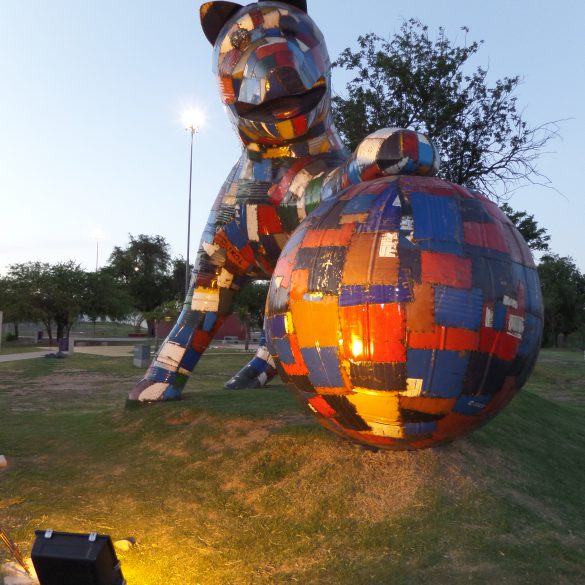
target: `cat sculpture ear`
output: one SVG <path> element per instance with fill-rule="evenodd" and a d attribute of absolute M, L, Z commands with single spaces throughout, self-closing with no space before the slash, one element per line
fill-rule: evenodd
<path fill-rule="evenodd" d="M 200 9 L 200 17 L 203 30 L 206 37 L 212 45 L 214 45 L 223 26 L 233 15 L 243 7 L 242 5 L 227 1 L 218 0 L 207 2 L 202 5 Z M 278 0 L 285 4 L 291 5 L 307 13 L 307 0 Z M 260 2 L 267 1 L 272 0 L 260 0 Z"/>
<path fill-rule="evenodd" d="M 204 34 L 211 44 L 214 45 L 224 24 L 237 12 L 244 6 L 233 2 L 218 0 L 204 3 L 200 9 L 200 19 Z"/>
<path fill-rule="evenodd" d="M 285 4 L 288 4 L 297 8 L 305 12 L 307 12 L 307 1 L 305 0 L 277 0 Z M 264 1 L 272 1 L 270 0 L 259 0 L 260 4 Z"/>

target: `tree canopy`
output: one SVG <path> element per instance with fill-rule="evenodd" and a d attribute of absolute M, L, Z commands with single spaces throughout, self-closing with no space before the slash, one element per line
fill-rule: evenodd
<path fill-rule="evenodd" d="M 529 125 L 518 108 L 515 92 L 521 81 L 520 76 L 506 77 L 488 85 L 488 70 L 481 66 L 471 69 L 470 60 L 480 49 L 482 42 L 472 42 L 461 47 L 450 41 L 441 27 L 435 40 L 429 36 L 428 27 L 412 18 L 403 24 L 398 32 L 388 41 L 372 33 L 358 37 L 358 51 L 346 48 L 333 64 L 356 74 L 346 87 L 346 95 L 333 97 L 335 122 L 348 146 L 353 150 L 366 135 L 384 127 L 399 127 L 413 129 L 428 135 L 438 148 L 443 159 L 440 176 L 455 183 L 478 189 L 497 198 L 523 183 L 547 180 L 538 171 L 537 160 L 544 147 L 556 133 L 556 124 L 545 124 L 534 127 Z"/>
<path fill-rule="evenodd" d="M 130 242 L 125 248 L 115 247 L 110 257 L 107 269 L 127 290 L 132 300 L 133 308 L 140 313 L 152 311 L 167 301 L 174 298 L 176 294 L 173 285 L 173 268 L 169 245 L 162 236 L 150 236 L 142 234 L 136 237 L 129 235 Z M 148 323 L 152 330 L 153 323 Z"/>
<path fill-rule="evenodd" d="M 246 329 L 246 350 L 248 347 L 251 327 L 263 328 L 265 305 L 269 287 L 269 282 L 259 280 L 248 283 L 236 297 L 234 302 L 233 311 L 244 325 Z"/>
<path fill-rule="evenodd" d="M 132 300 L 127 290 L 115 278 L 106 268 L 95 272 L 86 273 L 85 288 L 86 288 L 83 306 L 83 313 L 87 315 L 91 321 L 95 322 L 99 319 L 109 318 L 115 320 L 123 320 L 132 310 Z"/>
<path fill-rule="evenodd" d="M 572 258 L 568 257 L 561 257 L 555 254 L 551 254 L 543 257 L 538 267 L 543 296 L 545 321 L 544 326 L 544 345 L 557 345 L 559 333 L 565 335 L 581 330 L 585 327 L 585 276 L 578 269 Z"/>
<path fill-rule="evenodd" d="M 57 340 L 67 336 L 73 324 L 82 312 L 86 298 L 86 273 L 73 261 L 51 265 L 47 263 L 33 262 L 11 265 L 6 279 L 9 320 L 15 323 L 26 320 L 42 322 L 45 326 L 50 339 L 53 335 L 53 326 L 56 326 Z"/>
<path fill-rule="evenodd" d="M 499 206 L 520 232 L 531 250 L 536 251 L 548 251 L 549 247 L 550 235 L 547 234 L 546 228 L 539 226 L 533 215 L 529 215 L 526 211 L 515 211 L 509 204 L 505 203 Z"/>

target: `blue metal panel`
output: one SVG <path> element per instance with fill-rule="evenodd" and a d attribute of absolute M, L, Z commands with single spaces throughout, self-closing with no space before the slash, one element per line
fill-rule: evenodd
<path fill-rule="evenodd" d="M 208 312 L 205 316 L 202 327 L 202 330 L 206 332 L 210 332 L 215 324 L 217 320 L 217 313 L 213 312 Z"/>
<path fill-rule="evenodd" d="M 353 198 L 344 206 L 343 210 L 343 214 L 349 214 L 362 213 L 369 212 L 378 196 L 371 194 L 369 195 L 359 195 Z"/>
<path fill-rule="evenodd" d="M 432 366 L 432 378 L 429 385 L 429 391 L 430 395 L 443 398 L 452 398 L 460 395 L 463 387 L 463 382 L 469 361 L 469 354 L 465 352 L 450 351 L 444 350 L 436 350 L 434 353 L 434 358 Z"/>
<path fill-rule="evenodd" d="M 483 395 L 479 396 L 461 396 L 457 401 L 452 411 L 459 414 L 474 416 L 473 415 L 479 415 L 492 399 L 492 395 Z"/>
<path fill-rule="evenodd" d="M 282 338 L 286 335 L 285 320 L 285 315 L 281 314 L 278 314 L 266 320 L 266 327 L 268 331 L 270 337 L 278 338 Z"/>
<path fill-rule="evenodd" d="M 322 347 L 320 348 L 301 348 L 301 352 L 309 372 L 309 378 L 316 387 L 343 387 L 343 382 L 339 368 L 338 349 L 335 347 Z"/>
<path fill-rule="evenodd" d="M 496 303 L 494 310 L 493 325 L 493 329 L 500 331 L 504 330 L 506 326 L 506 317 L 507 307 L 502 303 Z"/>
<path fill-rule="evenodd" d="M 339 298 L 339 307 L 345 307 L 358 305 L 362 305 L 366 303 L 366 294 L 364 286 L 354 285 L 348 286 L 342 286 L 341 291 Z"/>
<path fill-rule="evenodd" d="M 236 248 L 241 249 L 248 243 L 247 233 L 243 233 L 239 225 L 234 221 L 232 221 L 223 227 L 224 232 L 230 241 Z"/>
<path fill-rule="evenodd" d="M 434 152 L 432 146 L 423 142 L 419 140 L 419 158 L 418 165 L 431 166 L 433 163 L 434 156 Z"/>
<path fill-rule="evenodd" d="M 164 368 L 158 367 L 151 367 L 148 371 L 148 379 L 154 382 L 160 382 L 162 383 L 167 382 L 171 384 L 175 382 L 177 374 L 175 371 L 171 371 Z"/>
<path fill-rule="evenodd" d="M 198 362 L 202 354 L 196 351 L 190 346 L 185 353 L 181 362 L 181 367 L 190 371 L 193 369 Z"/>
<path fill-rule="evenodd" d="M 433 421 L 429 422 L 413 423 L 404 423 L 403 426 L 405 432 L 407 436 L 428 434 L 435 432 L 437 427 L 437 423 Z"/>
<path fill-rule="evenodd" d="M 414 238 L 418 240 L 432 239 L 440 241 L 463 242 L 463 232 L 460 214 L 456 198 L 432 195 L 416 192 L 411 194 L 411 202 L 414 220 Z"/>
<path fill-rule="evenodd" d="M 443 286 L 435 286 L 435 324 L 451 327 L 463 328 L 476 331 L 480 329 L 482 314 L 483 295 L 480 289 L 461 289 Z"/>
<path fill-rule="evenodd" d="M 446 398 L 452 398 L 460 395 L 469 360 L 468 354 L 460 352 L 444 350 L 409 350 L 407 361 L 407 377 L 415 379 L 422 379 L 422 395 Z"/>
<path fill-rule="evenodd" d="M 289 364 L 295 363 L 295 361 L 290 344 L 287 337 L 284 339 L 272 339 L 272 344 L 269 348 L 271 352 L 277 354 L 281 362 Z"/>

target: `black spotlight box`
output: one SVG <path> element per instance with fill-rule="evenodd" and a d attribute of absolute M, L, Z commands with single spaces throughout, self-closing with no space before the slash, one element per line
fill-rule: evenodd
<path fill-rule="evenodd" d="M 36 538 L 32 549 L 31 558 L 41 585 L 126 585 L 122 574 L 120 564 L 116 556 L 110 537 L 96 533 L 82 534 L 59 532 L 49 530 L 35 532 Z"/>

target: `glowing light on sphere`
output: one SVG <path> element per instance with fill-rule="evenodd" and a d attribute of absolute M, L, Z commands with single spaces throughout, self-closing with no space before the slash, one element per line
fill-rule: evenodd
<path fill-rule="evenodd" d="M 486 197 L 440 179 L 404 176 L 384 178 L 351 187 L 314 210 L 293 234 L 276 265 L 269 293 L 266 324 L 269 347 L 282 377 L 306 403 L 324 426 L 347 438 L 376 447 L 395 449 L 426 447 L 461 436 L 491 419 L 509 402 L 525 382 L 534 365 L 540 345 L 542 326 L 542 305 L 538 276 L 528 246 L 506 216 Z"/>

